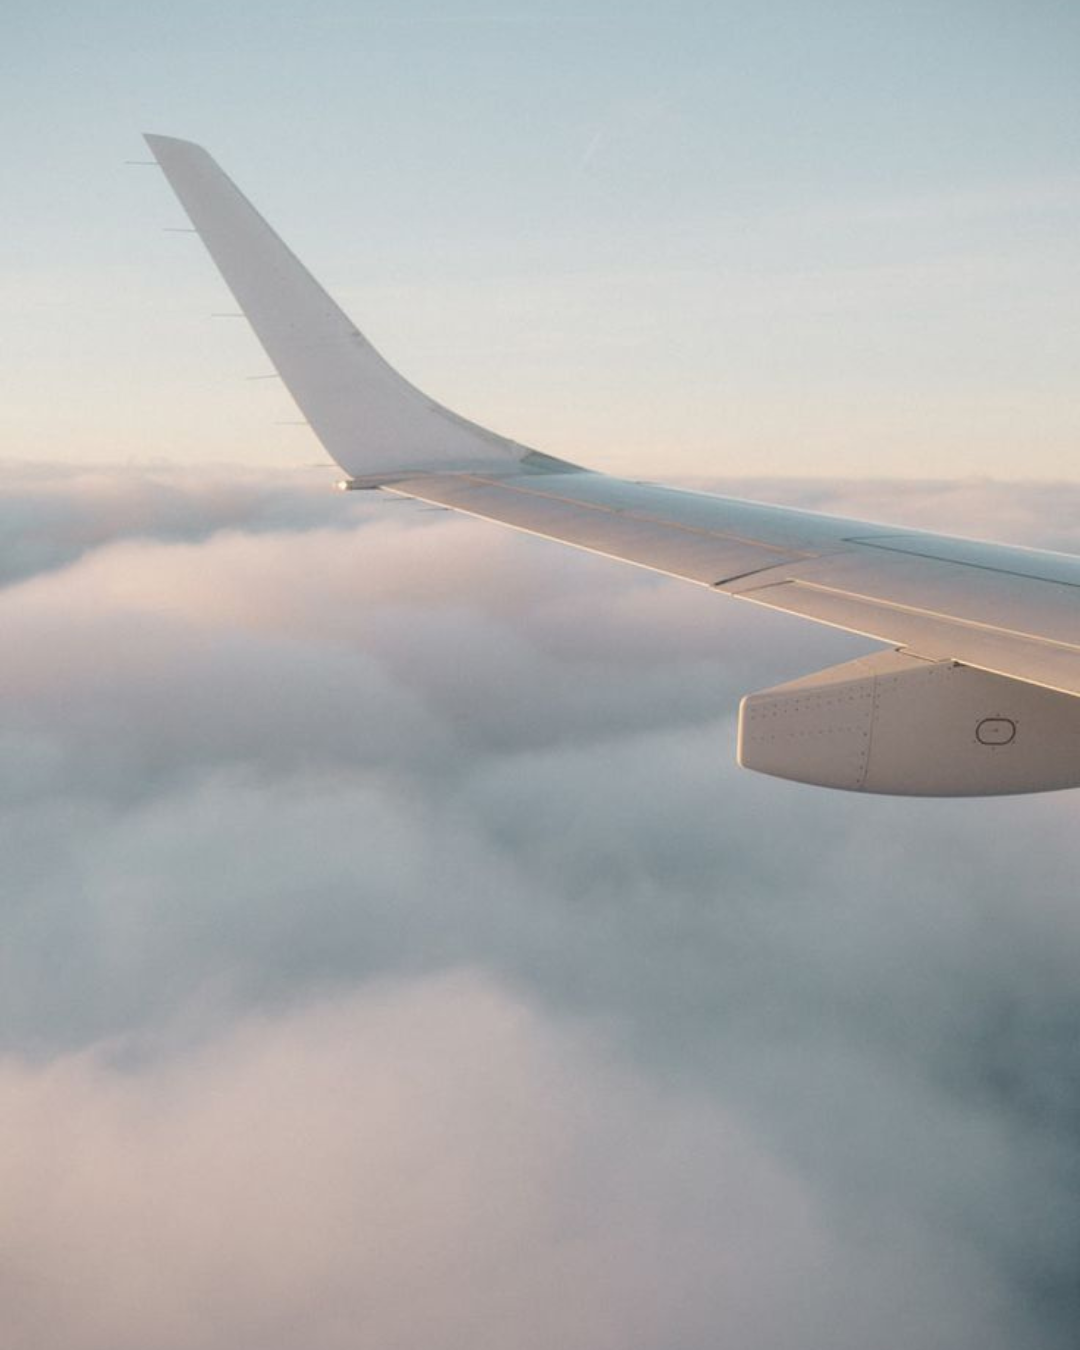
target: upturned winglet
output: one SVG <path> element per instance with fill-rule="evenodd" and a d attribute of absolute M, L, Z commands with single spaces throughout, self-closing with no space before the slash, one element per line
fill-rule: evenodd
<path fill-rule="evenodd" d="M 375 485 L 422 473 L 513 468 L 531 451 L 452 412 L 419 391 L 387 363 L 203 148 L 182 139 L 146 134 L 146 142 L 286 387 L 332 458 L 359 482 Z"/>

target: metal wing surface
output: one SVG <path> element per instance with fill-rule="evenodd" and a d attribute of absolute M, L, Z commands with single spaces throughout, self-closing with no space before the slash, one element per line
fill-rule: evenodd
<path fill-rule="evenodd" d="M 740 759 L 750 767 L 805 781 L 872 791 L 952 795 L 1038 790 L 1080 784 L 1080 569 L 1077 557 L 891 527 L 611 477 L 537 452 L 459 417 L 417 390 L 383 360 L 202 148 L 173 138 L 147 136 L 151 149 L 278 372 L 330 455 L 350 476 L 343 486 L 388 490 L 710 587 L 719 592 L 877 639 L 899 650 L 871 660 L 748 698 L 740 711 Z"/>

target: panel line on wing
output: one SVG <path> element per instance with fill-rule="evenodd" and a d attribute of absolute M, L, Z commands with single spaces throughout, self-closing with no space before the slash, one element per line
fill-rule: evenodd
<path fill-rule="evenodd" d="M 506 481 L 505 479 L 484 477 L 473 474 L 462 473 L 453 477 L 480 486 L 558 502 L 578 509 L 659 526 L 665 529 L 748 546 L 789 558 L 795 556 L 809 560 L 823 556 L 816 551 L 787 547 L 728 531 L 682 523 L 630 508 L 604 504 Z"/>
<path fill-rule="evenodd" d="M 1015 638 L 1064 651 L 1080 652 L 1080 643 L 1064 642 L 1022 630 L 965 618 L 947 612 L 909 605 L 843 588 L 833 587 L 792 576 L 781 582 L 766 583 L 764 587 L 752 587 L 739 594 L 748 595 L 759 589 L 767 589 L 771 586 L 791 586 L 802 592 L 809 592 L 857 602 L 878 608 L 934 620 L 957 626 Z"/>
<path fill-rule="evenodd" d="M 1034 581 L 1080 589 L 1080 579 L 1072 580 L 1051 576 L 1035 571 L 1027 571 L 986 562 L 975 561 L 970 557 L 959 556 L 949 556 L 947 552 L 933 552 L 915 548 L 904 547 L 894 542 L 885 542 L 886 539 L 904 539 L 905 535 L 881 536 L 849 536 L 843 542 L 905 557 L 919 558 L 930 561 Z M 995 546 L 982 545 L 975 541 L 970 541 L 970 548 Z M 1075 564 L 1076 560 L 1064 555 L 1064 561 Z M 1033 553 L 1049 552 L 1040 550 L 1028 550 Z M 962 544 L 969 541 L 955 541 Z"/>

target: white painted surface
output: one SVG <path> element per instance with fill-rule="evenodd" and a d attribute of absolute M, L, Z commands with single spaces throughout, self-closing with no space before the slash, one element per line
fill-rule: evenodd
<path fill-rule="evenodd" d="M 948 662 L 928 662 L 890 650 L 746 697 L 740 707 L 738 756 L 742 766 L 797 781 L 850 790 L 901 795 L 992 795 L 1049 790 L 1080 785 L 1080 699 Z"/>
<path fill-rule="evenodd" d="M 909 655 L 886 653 L 744 701 L 740 758 L 749 767 L 807 781 L 872 791 L 956 794 L 1032 791 L 1080 783 L 1080 594 L 1080 558 L 929 534 L 612 478 L 545 456 L 477 426 L 427 398 L 384 361 L 203 149 L 186 141 L 148 135 L 148 143 L 282 379 L 332 458 L 360 485 L 385 488 L 661 572 L 902 647 Z"/>

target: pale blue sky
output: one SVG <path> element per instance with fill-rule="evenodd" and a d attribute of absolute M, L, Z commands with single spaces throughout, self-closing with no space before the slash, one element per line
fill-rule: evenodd
<path fill-rule="evenodd" d="M 138 133 L 149 129 L 204 142 L 390 358 L 443 401 L 541 448 L 611 469 L 662 477 L 712 472 L 1075 477 L 1080 435 L 1080 81 L 1080 9 L 1064 3 L 589 4 L 555 13 L 518 4 L 435 6 L 429 3 L 142 4 L 112 2 L 24 7 L 5 16 L 0 103 L 8 127 L 0 415 L 6 456 L 56 459 L 220 459 L 302 464 L 320 457 L 306 430 L 273 425 L 293 415 L 279 387 L 242 379 L 267 367 L 243 326 L 206 317 L 229 304 L 196 241 L 161 231 L 181 218 L 156 170 L 123 166 L 145 155 Z"/>

